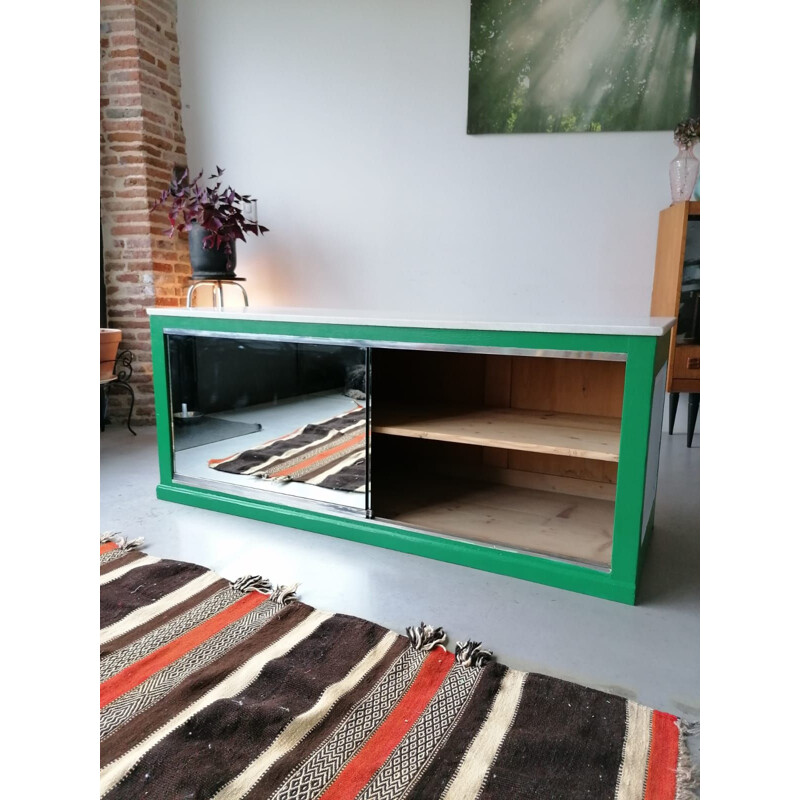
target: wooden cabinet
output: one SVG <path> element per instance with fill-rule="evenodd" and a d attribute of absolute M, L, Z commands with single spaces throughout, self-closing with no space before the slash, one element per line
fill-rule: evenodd
<path fill-rule="evenodd" d="M 352 320 L 317 312 L 312 315 L 257 310 L 154 309 L 150 311 L 160 470 L 159 498 L 350 539 L 633 604 L 653 522 L 670 318 L 577 322 L 469 324 L 437 321 Z"/>
<path fill-rule="evenodd" d="M 651 310 L 652 315 L 677 317 L 677 322 L 671 333 L 666 389 L 670 396 L 669 432 L 672 433 L 680 393 L 689 393 L 689 411 L 687 431 L 687 446 L 691 446 L 699 403 L 700 385 L 700 201 L 685 201 L 660 211 Z"/>
<path fill-rule="evenodd" d="M 672 369 L 674 381 L 696 381 L 696 387 L 699 392 L 700 368 L 700 345 L 677 345 L 674 347 Z"/>

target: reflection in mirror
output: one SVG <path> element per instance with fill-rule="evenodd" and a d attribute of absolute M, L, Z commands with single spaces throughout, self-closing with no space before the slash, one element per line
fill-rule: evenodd
<path fill-rule="evenodd" d="M 367 421 L 366 349 L 358 346 L 270 340 L 253 337 L 187 335 L 182 333 L 168 335 L 170 393 L 173 424 L 173 461 L 175 478 L 225 483 L 224 491 L 252 496 L 253 492 L 267 491 L 299 498 L 365 510 L 367 493 L 366 442 Z"/>

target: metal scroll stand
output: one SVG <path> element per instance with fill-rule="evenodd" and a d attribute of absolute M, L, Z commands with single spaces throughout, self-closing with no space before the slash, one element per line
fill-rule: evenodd
<path fill-rule="evenodd" d="M 249 306 L 248 296 L 244 288 L 241 284 L 246 279 L 242 277 L 229 277 L 225 278 L 190 278 L 191 284 L 187 293 L 186 308 L 192 307 L 192 301 L 195 290 L 198 286 L 209 285 L 212 287 L 213 299 L 213 304 L 215 308 L 222 309 L 224 305 L 223 292 L 223 285 L 228 285 L 235 286 L 240 289 L 242 293 L 244 306 Z"/>
<path fill-rule="evenodd" d="M 113 373 L 109 378 L 100 378 L 101 394 L 101 432 L 105 427 L 105 416 L 108 392 L 111 388 L 118 387 L 122 388 L 130 394 L 130 403 L 127 420 L 127 426 L 132 435 L 137 435 L 131 426 L 131 419 L 135 398 L 134 391 L 129 382 L 132 372 L 132 363 L 134 356 L 130 350 L 125 350 L 118 353 L 114 366 Z"/>

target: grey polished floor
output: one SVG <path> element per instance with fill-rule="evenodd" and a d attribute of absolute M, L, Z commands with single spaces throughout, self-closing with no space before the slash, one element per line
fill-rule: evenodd
<path fill-rule="evenodd" d="M 632 607 L 480 571 L 329 537 L 160 501 L 154 496 L 158 477 L 154 428 L 139 428 L 135 438 L 121 425 L 112 425 L 101 436 L 101 527 L 133 537 L 144 536 L 149 554 L 203 564 L 232 580 L 246 574 L 262 574 L 276 583 L 300 583 L 300 599 L 319 608 L 360 616 L 397 631 L 421 621 L 445 628 L 451 643 L 469 638 L 482 641 L 501 662 L 515 668 L 549 674 L 628 697 L 693 721 L 699 718 L 699 432 L 690 450 L 683 435 L 663 437 L 653 542 L 643 576 L 640 604 Z M 697 759 L 697 741 L 690 746 Z"/>

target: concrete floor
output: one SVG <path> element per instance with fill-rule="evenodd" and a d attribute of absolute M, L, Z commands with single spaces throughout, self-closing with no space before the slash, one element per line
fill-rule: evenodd
<path fill-rule="evenodd" d="M 653 541 L 643 575 L 640 604 L 632 607 L 498 575 L 320 535 L 156 500 L 155 488 L 158 481 L 155 428 L 138 428 L 136 438 L 121 425 L 110 425 L 101 436 L 101 531 L 119 531 L 129 537 L 144 536 L 149 554 L 202 564 L 233 580 L 245 574 L 262 574 L 277 584 L 300 582 L 300 599 L 315 607 L 359 616 L 400 632 L 421 621 L 445 628 L 451 650 L 456 640 L 475 639 L 494 651 L 498 660 L 514 668 L 544 673 L 638 700 L 642 703 L 693 720 L 699 719 L 699 432 L 688 449 L 685 435 L 663 436 Z M 692 754 L 698 760 L 698 740 L 689 741 Z"/>

